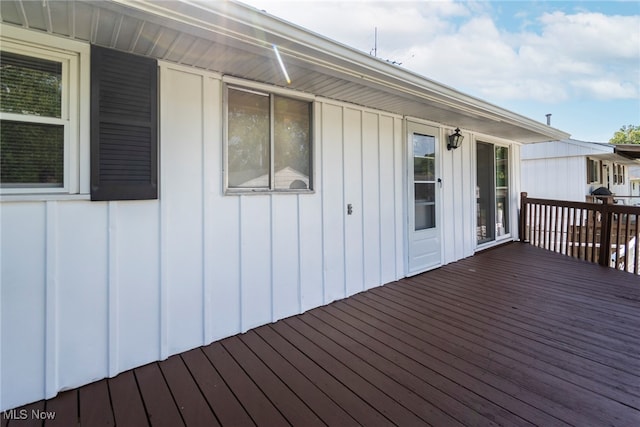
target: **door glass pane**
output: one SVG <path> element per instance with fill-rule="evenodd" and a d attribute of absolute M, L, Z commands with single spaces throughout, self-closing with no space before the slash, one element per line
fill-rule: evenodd
<path fill-rule="evenodd" d="M 435 193 L 435 183 L 414 183 L 415 207 L 415 230 L 422 230 L 436 227 Z"/>
<path fill-rule="evenodd" d="M 413 134 L 413 141 L 414 163 L 414 181 L 435 181 L 435 137 L 427 135 L 417 134 Z"/>
<path fill-rule="evenodd" d="M 274 102 L 275 125 L 274 133 L 275 141 L 274 145 L 275 185 L 276 189 L 309 189 L 310 163 L 310 118 L 311 104 L 305 101 L 295 100 L 276 96 Z"/>
<path fill-rule="evenodd" d="M 270 101 L 268 96 L 229 88 L 228 95 L 228 183 L 230 188 L 269 188 L 270 149 L 269 145 L 270 135 L 269 108 Z"/>
<path fill-rule="evenodd" d="M 508 201 L 509 189 L 509 178 L 508 173 L 509 169 L 508 160 L 508 147 L 496 147 L 495 151 L 496 183 L 496 236 L 500 236 L 509 233 L 509 225 L 508 221 L 509 217 L 509 205 Z"/>

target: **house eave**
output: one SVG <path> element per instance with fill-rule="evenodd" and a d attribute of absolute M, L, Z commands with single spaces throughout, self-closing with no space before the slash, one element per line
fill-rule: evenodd
<path fill-rule="evenodd" d="M 281 54 L 286 61 L 303 64 L 318 72 L 363 85 L 377 92 L 381 92 L 408 102 L 429 105 L 424 115 L 416 109 L 401 103 L 394 109 L 372 101 L 365 104 L 355 96 L 351 97 L 328 93 L 316 92 L 318 95 L 414 117 L 438 121 L 447 125 L 526 143 L 544 140 L 569 138 L 569 134 L 469 95 L 339 43 L 246 5 L 232 1 L 218 2 L 195 1 L 178 3 L 170 2 L 136 2 L 128 0 L 116 0 L 117 3 L 155 15 L 162 16 L 190 27 L 203 29 L 263 49 L 265 56 L 269 57 L 273 45 L 277 45 Z M 215 24 L 214 18 L 245 27 L 245 31 Z M 297 85 L 294 81 L 286 87 L 307 91 L 309 87 Z M 442 114 L 428 114 L 436 104 Z"/>
<path fill-rule="evenodd" d="M 38 9 L 24 0 L 2 1 L 2 22 L 89 42 L 167 61 L 209 70 L 222 74 L 283 87 L 323 97 L 405 116 L 423 119 L 466 130 L 522 143 L 528 143 L 569 138 L 567 133 L 469 95 L 314 33 L 249 6 L 233 1 L 165 1 L 161 2 L 120 0 L 97 2 L 43 2 Z M 292 77 L 291 83 L 287 83 L 275 61 L 273 46 L 277 47 Z"/>

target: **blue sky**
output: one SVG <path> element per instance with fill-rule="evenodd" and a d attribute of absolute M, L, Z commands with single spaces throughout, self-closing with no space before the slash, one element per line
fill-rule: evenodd
<path fill-rule="evenodd" d="M 402 63 L 403 67 L 429 78 L 544 123 L 548 112 L 552 114 L 552 126 L 570 133 L 574 139 L 605 142 L 623 125 L 640 125 L 640 1 L 479 1 L 461 2 L 449 0 L 429 1 L 393 1 L 243 0 L 243 2 L 290 22 L 367 53 L 371 53 L 374 46 L 374 27 L 378 29 L 377 57 Z"/>

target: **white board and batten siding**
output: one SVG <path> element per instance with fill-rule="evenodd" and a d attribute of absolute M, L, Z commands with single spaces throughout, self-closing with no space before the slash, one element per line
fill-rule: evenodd
<path fill-rule="evenodd" d="M 0 347 L 0 410 L 53 396 L 59 391 L 77 386 L 226 337 L 398 279 L 404 275 L 404 185 L 402 117 L 320 99 L 314 102 L 314 193 L 299 194 L 223 195 L 222 76 L 188 68 L 160 63 L 160 199 L 147 201 L 95 202 L 83 200 L 2 201 L 0 208 L 1 236 L 0 318 L 2 331 Z M 346 215 L 347 203 L 353 206 L 353 215 Z"/>

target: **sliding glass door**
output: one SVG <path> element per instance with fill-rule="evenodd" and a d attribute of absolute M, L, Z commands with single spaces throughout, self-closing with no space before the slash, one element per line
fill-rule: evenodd
<path fill-rule="evenodd" d="M 510 230 L 509 220 L 510 216 L 509 193 L 509 151 L 507 147 L 481 142 L 477 142 L 477 186 L 476 190 L 477 210 L 477 243 L 481 244 L 493 241 L 505 235 L 509 234 Z"/>

